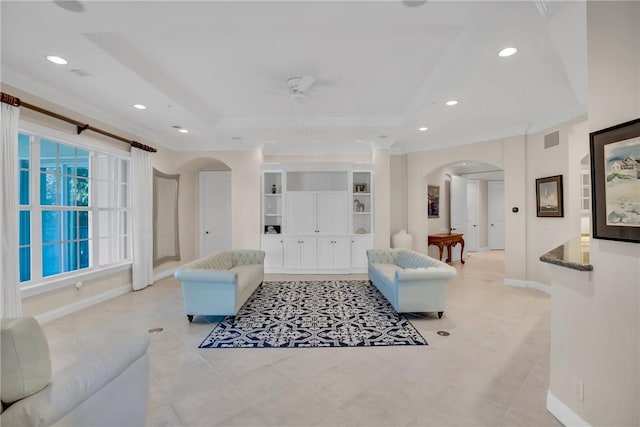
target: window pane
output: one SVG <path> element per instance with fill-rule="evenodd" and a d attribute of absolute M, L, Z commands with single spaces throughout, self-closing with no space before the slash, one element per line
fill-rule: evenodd
<path fill-rule="evenodd" d="M 58 163 L 62 169 L 63 173 L 68 174 L 75 175 L 76 150 L 75 147 L 70 146 L 63 144 L 58 144 Z"/>
<path fill-rule="evenodd" d="M 63 190 L 61 194 L 61 205 L 66 206 L 75 206 L 77 193 L 76 188 L 76 179 L 72 176 L 65 175 L 60 178 L 62 181 L 62 186 Z"/>
<path fill-rule="evenodd" d="M 43 245 L 42 252 L 42 273 L 43 277 L 45 277 L 56 274 L 60 274 L 60 258 L 61 252 L 59 244 L 54 244 L 52 245 Z"/>
<path fill-rule="evenodd" d="M 30 177 L 29 169 L 30 165 L 30 136 L 23 134 L 19 134 L 18 139 L 19 172 L 19 204 L 26 205 L 30 203 L 29 199 Z"/>
<path fill-rule="evenodd" d="M 60 221 L 59 211 L 42 211 L 42 242 L 47 243 L 60 241 L 60 228 L 59 219 Z M 43 258 L 44 260 L 44 253 Z"/>
<path fill-rule="evenodd" d="M 30 247 L 24 247 L 19 249 L 20 274 L 20 282 L 27 281 L 31 279 L 31 254 Z"/>
<path fill-rule="evenodd" d="M 76 150 L 76 156 L 77 176 L 83 176 L 88 177 L 88 170 L 90 162 L 90 155 L 89 151 L 78 148 Z"/>
<path fill-rule="evenodd" d="M 129 169 L 128 165 L 129 161 L 127 160 L 122 160 L 121 167 L 122 172 L 121 177 L 121 182 L 124 183 L 129 183 Z"/>
<path fill-rule="evenodd" d="M 78 211 L 67 211 L 63 213 L 63 240 L 76 240 L 78 237 Z"/>
<path fill-rule="evenodd" d="M 27 169 L 29 164 L 30 156 L 30 136 L 25 134 L 19 133 L 18 138 L 18 155 L 20 160 L 27 160 Z"/>
<path fill-rule="evenodd" d="M 78 178 L 76 182 L 76 206 L 89 206 L 89 183 L 88 179 L 82 178 Z"/>
<path fill-rule="evenodd" d="M 24 205 L 28 205 L 29 203 L 30 174 L 28 170 L 21 169 L 19 172 L 19 204 Z"/>
<path fill-rule="evenodd" d="M 80 211 L 78 212 L 79 216 L 79 238 L 81 239 L 88 238 L 89 236 L 89 212 L 87 211 Z"/>
<path fill-rule="evenodd" d="M 60 173 L 61 172 L 58 168 L 57 156 L 58 144 L 54 142 L 44 139 L 40 139 L 40 165 L 41 171 L 56 172 Z"/>
<path fill-rule="evenodd" d="M 45 173 L 41 173 L 40 192 L 40 205 L 56 205 L 56 198 L 58 191 L 57 187 L 58 179 L 57 175 Z"/>
<path fill-rule="evenodd" d="M 78 242 L 68 242 L 62 244 L 63 250 L 63 272 L 74 271 L 78 269 Z"/>
<path fill-rule="evenodd" d="M 19 211 L 19 246 L 30 245 L 30 211 Z"/>
<path fill-rule="evenodd" d="M 79 257 L 79 268 L 88 268 L 89 266 L 90 253 L 89 252 L 89 241 L 87 240 L 81 240 L 79 243 L 79 252 L 80 250 Z"/>

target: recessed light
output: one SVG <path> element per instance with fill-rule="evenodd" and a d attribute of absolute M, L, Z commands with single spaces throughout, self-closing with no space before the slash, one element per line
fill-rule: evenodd
<path fill-rule="evenodd" d="M 185 133 L 185 134 L 189 132 L 187 129 L 179 129 L 177 130 L 181 133 Z"/>
<path fill-rule="evenodd" d="M 458 101 L 456 100 L 450 100 L 445 103 L 445 105 L 449 106 L 453 106 L 458 104 Z"/>
<path fill-rule="evenodd" d="M 508 57 L 513 55 L 517 53 L 518 51 L 518 49 L 514 47 L 506 47 L 498 52 L 498 56 L 501 57 Z"/>
<path fill-rule="evenodd" d="M 140 104 L 134 104 L 133 107 L 140 110 L 144 110 L 148 108 L 144 105 Z"/>
<path fill-rule="evenodd" d="M 58 65 L 64 65 L 68 64 L 68 61 L 58 56 L 52 55 L 48 55 L 50 56 L 46 56 L 46 59 L 51 62 Z"/>
<path fill-rule="evenodd" d="M 418 130 L 422 132 L 427 131 L 428 129 L 428 127 L 420 127 Z"/>
<path fill-rule="evenodd" d="M 242 139 L 242 137 L 238 136 L 233 136 L 231 139 L 235 141 L 241 141 Z"/>

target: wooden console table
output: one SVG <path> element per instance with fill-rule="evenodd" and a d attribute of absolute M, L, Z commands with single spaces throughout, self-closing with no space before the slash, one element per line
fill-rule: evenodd
<path fill-rule="evenodd" d="M 442 262 L 443 250 L 445 246 L 448 248 L 447 258 L 446 262 L 451 262 L 451 255 L 452 247 L 457 245 L 459 242 L 461 245 L 461 263 L 464 264 L 465 262 L 463 258 L 464 247 L 464 243 L 463 234 L 459 233 L 446 233 L 442 234 L 438 234 L 428 235 L 428 245 L 436 245 L 439 249 L 439 258 Z"/>

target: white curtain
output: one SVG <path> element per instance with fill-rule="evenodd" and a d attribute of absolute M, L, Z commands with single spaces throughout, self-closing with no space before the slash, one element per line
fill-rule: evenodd
<path fill-rule="evenodd" d="M 140 290 L 153 283 L 153 231 L 152 192 L 153 188 L 151 156 L 149 152 L 133 147 L 131 148 L 132 188 L 132 237 L 133 253 L 132 284 L 133 290 Z"/>
<path fill-rule="evenodd" d="M 1 290 L 0 317 L 18 317 L 22 315 L 22 308 L 19 283 L 18 230 L 19 226 L 18 215 L 18 131 L 19 109 L 3 102 L 0 106 L 1 122 L 1 150 L 0 169 L 2 182 L 0 186 L 0 237 L 2 252 L 0 264 L 0 286 Z"/>

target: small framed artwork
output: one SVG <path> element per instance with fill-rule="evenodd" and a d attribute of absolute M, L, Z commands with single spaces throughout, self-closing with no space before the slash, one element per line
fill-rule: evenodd
<path fill-rule="evenodd" d="M 591 182 L 593 227 L 592 238 L 634 242 L 640 242 L 640 118 L 625 123 L 590 133 Z"/>
<path fill-rule="evenodd" d="M 354 184 L 354 192 L 357 193 L 366 193 L 367 191 L 367 184 L 365 183 L 356 184 L 358 183 Z"/>
<path fill-rule="evenodd" d="M 268 225 L 264 226 L 264 233 L 267 234 L 280 234 L 281 230 L 281 226 L 279 225 Z"/>
<path fill-rule="evenodd" d="M 557 175 L 549 177 L 536 179 L 536 197 L 537 217 L 564 217 L 563 202 L 563 186 L 562 175 Z"/>
<path fill-rule="evenodd" d="M 427 204 L 428 218 L 439 218 L 439 205 L 440 199 L 439 201 L 440 186 L 433 186 L 429 185 L 427 193 Z"/>

